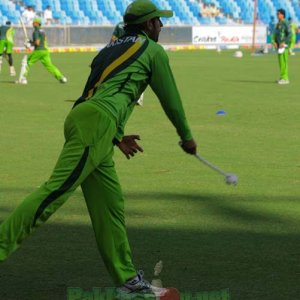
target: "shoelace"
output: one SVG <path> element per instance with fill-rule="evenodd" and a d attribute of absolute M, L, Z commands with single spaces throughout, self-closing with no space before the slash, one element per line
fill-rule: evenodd
<path fill-rule="evenodd" d="M 143 270 L 139 270 L 137 273 L 137 276 L 138 278 L 124 284 L 124 287 L 131 291 L 139 290 L 141 288 L 151 289 L 151 285 L 145 280 L 143 279 L 144 273 L 144 271 Z"/>

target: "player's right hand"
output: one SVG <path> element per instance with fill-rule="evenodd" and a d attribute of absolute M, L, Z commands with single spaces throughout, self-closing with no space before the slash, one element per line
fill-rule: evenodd
<path fill-rule="evenodd" d="M 195 139 L 190 139 L 192 140 L 180 141 L 179 144 L 184 151 L 189 154 L 192 154 L 193 155 L 197 153 L 197 145 L 195 141 L 193 140 Z"/>
<path fill-rule="evenodd" d="M 29 48 L 33 45 L 31 45 L 31 41 L 30 40 L 26 40 L 24 43 L 25 48 Z"/>
<path fill-rule="evenodd" d="M 139 150 L 139 152 L 143 152 L 143 149 L 139 146 L 135 140 L 140 140 L 140 139 L 139 135 L 127 135 L 129 136 L 124 136 L 120 142 L 117 145 L 122 152 L 124 153 L 128 160 L 131 156 L 132 158 Z"/>

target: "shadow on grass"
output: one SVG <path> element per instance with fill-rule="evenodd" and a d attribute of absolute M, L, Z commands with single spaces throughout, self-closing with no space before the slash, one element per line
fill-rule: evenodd
<path fill-rule="evenodd" d="M 138 192 L 124 191 L 126 198 L 136 200 L 144 199 L 153 200 L 157 199 L 174 200 L 185 200 L 211 202 L 218 202 L 223 200 L 236 201 L 242 201 L 241 195 L 236 194 L 232 195 L 224 194 L 202 194 L 201 192 L 197 193 L 186 193 L 164 192 L 166 191 L 160 192 L 146 191 Z M 289 195 L 285 196 L 279 195 L 281 196 L 265 196 L 272 201 L 292 201 L 299 202 L 299 196 L 295 196 L 293 197 Z M 252 202 L 256 201 L 261 202 L 263 197 L 259 197 L 255 195 L 245 195 L 244 198 Z"/>
<path fill-rule="evenodd" d="M 15 80 L 10 80 L 12 81 L 6 80 L 0 80 L 0 83 L 6 83 L 11 84 L 15 84 Z"/>
<path fill-rule="evenodd" d="M 263 84 L 267 83 L 270 84 L 274 84 L 275 86 L 276 82 L 274 80 L 272 81 L 255 80 L 238 80 L 234 79 L 232 80 L 225 80 L 227 81 L 239 83 L 251 83 L 255 84 L 259 83 Z"/>
<path fill-rule="evenodd" d="M 202 227 L 198 229 L 184 229 L 179 227 L 173 228 L 127 227 L 136 266 L 144 269 L 147 278 L 151 279 L 154 265 L 160 259 L 164 261 L 162 279 L 165 286 L 173 286 L 182 291 L 199 291 L 229 288 L 233 300 L 262 299 L 266 300 L 297 299 L 300 294 L 300 275 L 299 258 L 300 238 L 298 234 L 269 233 L 242 230 L 238 228 L 212 231 Z M 36 231 L 34 235 L 25 242 L 22 247 L 5 262 L 0 265 L 0 299 L 11 300 L 39 300 L 66 299 L 66 288 L 71 286 L 85 288 L 112 286 L 112 284 L 97 251 L 91 226 L 81 225 L 59 224 L 50 222 Z M 166 193 L 133 193 L 127 192 L 125 197 L 134 201 L 152 199 L 183 200 L 183 205 L 193 204 L 194 211 L 192 217 L 201 217 L 201 210 L 197 211 L 197 204 L 203 204 L 210 209 L 212 217 L 235 219 L 254 224 L 267 222 L 275 227 L 282 221 L 279 217 L 261 213 L 256 215 L 247 211 L 242 207 L 234 208 L 227 202 L 232 197 L 219 195 L 189 195 Z M 131 219 L 130 208 L 126 218 Z"/>
<path fill-rule="evenodd" d="M 172 205 L 172 201 L 176 201 L 176 205 L 189 206 L 189 202 L 193 204 L 194 213 L 199 213 L 199 218 L 201 218 L 201 214 L 203 210 L 203 207 L 210 212 L 210 214 L 244 223 L 257 225 L 258 221 L 262 225 L 266 223 L 279 225 L 278 224 L 292 225 L 295 224 L 287 219 L 283 219 L 279 214 L 273 215 L 264 213 L 264 212 L 248 210 L 244 207 L 239 205 L 240 202 L 246 201 L 252 203 L 257 203 L 259 204 L 263 201 L 272 203 L 283 202 L 291 203 L 292 202 L 299 203 L 299 197 L 295 196 L 294 197 L 288 196 L 270 196 L 265 199 L 255 196 L 246 196 L 242 197 L 239 195 L 232 195 L 212 194 L 208 195 L 198 194 L 185 194 L 166 192 L 139 192 L 141 193 L 133 192 L 125 193 L 126 200 L 127 199 L 135 201 L 146 200 L 153 201 L 170 200 L 170 209 Z"/>

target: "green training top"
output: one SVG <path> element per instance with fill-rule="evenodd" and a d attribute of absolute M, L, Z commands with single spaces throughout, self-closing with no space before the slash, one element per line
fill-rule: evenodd
<path fill-rule="evenodd" d="M 35 50 L 47 50 L 48 44 L 47 46 L 47 41 L 44 30 L 41 29 L 36 27 L 34 30 L 33 35 L 32 34 Z M 35 44 L 35 43 L 38 39 L 40 42 L 38 46 L 36 45 Z"/>
<path fill-rule="evenodd" d="M 13 43 L 14 33 L 15 35 L 15 29 L 9 26 L 4 25 L 0 27 L 0 40 L 6 40 L 12 43 Z"/>
<path fill-rule="evenodd" d="M 124 25 L 125 25 L 124 22 L 119 22 L 114 29 L 112 36 L 113 39 L 117 39 L 124 35 L 125 34 Z"/>
<path fill-rule="evenodd" d="M 280 21 L 276 24 L 275 29 L 273 35 L 273 41 L 278 45 L 282 43 L 284 43 L 288 45 L 290 42 L 292 33 L 290 27 L 289 23 L 285 20 L 281 20 L 283 21 Z"/>
<path fill-rule="evenodd" d="M 76 105 L 86 100 L 93 102 L 111 115 L 115 120 L 118 128 L 118 132 L 116 138 L 119 142 L 124 134 L 124 127 L 138 99 L 149 84 L 157 96 L 165 112 L 172 123 L 175 127 L 180 138 L 185 141 L 192 139 L 192 135 L 186 119 L 180 96 L 171 70 L 169 64 L 168 56 L 162 47 L 150 39 L 144 32 L 139 31 L 135 32 L 128 32 L 123 36 L 115 41 L 110 42 L 105 48 L 100 51 L 91 64 L 91 72 L 86 84 L 82 95 L 75 104 Z M 155 122 L 155 116 L 153 116 L 153 122 Z"/>

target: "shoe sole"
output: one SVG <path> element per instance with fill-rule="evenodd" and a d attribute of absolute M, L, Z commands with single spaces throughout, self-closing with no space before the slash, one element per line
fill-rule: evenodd
<path fill-rule="evenodd" d="M 180 295 L 179 291 L 175 288 L 157 288 L 157 289 L 150 291 L 152 290 L 143 290 L 138 292 L 138 291 L 127 294 L 119 294 L 115 296 L 114 300 L 124 300 L 129 299 L 136 300 L 149 299 L 153 300 L 157 299 L 164 300 L 180 300 Z"/>

